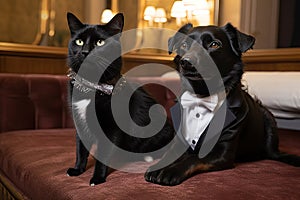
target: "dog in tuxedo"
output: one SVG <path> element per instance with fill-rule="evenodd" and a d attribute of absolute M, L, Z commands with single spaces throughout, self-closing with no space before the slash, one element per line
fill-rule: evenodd
<path fill-rule="evenodd" d="M 278 148 L 278 139 L 276 123 L 272 115 L 259 101 L 252 98 L 245 90 L 241 82 L 243 71 L 242 53 L 252 48 L 255 42 L 255 38 L 239 31 L 229 23 L 222 27 L 214 26 L 203 26 L 195 27 L 191 24 L 184 25 L 168 42 L 169 53 L 176 53 L 174 60 L 181 78 L 183 90 L 178 103 L 171 110 L 173 123 L 179 139 L 173 147 L 160 162 L 149 168 L 145 175 L 146 181 L 162 185 L 177 185 L 195 174 L 211 171 L 222 170 L 233 168 L 236 161 L 250 161 L 264 159 L 271 159 L 300 167 L 300 157 L 280 152 Z M 186 146 L 186 150 L 171 164 L 166 167 L 159 168 L 160 163 L 177 153 L 180 146 Z"/>

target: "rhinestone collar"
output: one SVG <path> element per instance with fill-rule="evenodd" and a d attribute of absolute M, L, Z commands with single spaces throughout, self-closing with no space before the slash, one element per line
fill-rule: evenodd
<path fill-rule="evenodd" d="M 71 69 L 70 68 L 67 75 L 71 80 L 71 82 L 74 86 L 76 88 L 81 92 L 86 93 L 88 93 L 93 90 L 97 90 L 107 95 L 112 95 L 119 91 L 123 87 L 126 82 L 125 76 L 124 78 L 122 75 L 119 81 L 118 87 L 113 86 L 115 85 L 103 83 L 99 84 L 97 83 L 93 83 L 81 77 L 75 72 Z"/>

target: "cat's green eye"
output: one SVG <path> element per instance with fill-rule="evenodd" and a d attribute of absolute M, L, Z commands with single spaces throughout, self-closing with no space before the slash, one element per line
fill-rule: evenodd
<path fill-rule="evenodd" d="M 75 41 L 76 45 L 81 46 L 85 45 L 84 44 L 83 40 L 79 39 L 78 39 Z"/>
<path fill-rule="evenodd" d="M 105 43 L 105 41 L 103 40 L 98 40 L 96 44 L 98 46 L 103 46 Z"/>

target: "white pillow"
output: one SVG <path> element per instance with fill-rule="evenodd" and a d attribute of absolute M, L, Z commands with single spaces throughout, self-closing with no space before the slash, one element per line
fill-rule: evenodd
<path fill-rule="evenodd" d="M 256 97 L 261 100 L 263 104 L 271 110 L 276 117 L 293 118 L 300 118 L 300 72 L 245 72 L 243 76 L 242 82 L 248 89 L 249 94 Z"/>

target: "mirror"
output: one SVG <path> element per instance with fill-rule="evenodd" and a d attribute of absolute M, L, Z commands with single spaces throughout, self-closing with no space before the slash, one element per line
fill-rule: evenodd
<path fill-rule="evenodd" d="M 255 0 L 239 0 L 211 1 L 207 0 L 206 2 L 210 5 L 210 24 L 224 25 L 228 22 L 230 22 L 240 30 L 243 32 L 253 35 L 256 39 L 256 43 L 253 49 L 270 49 L 279 48 L 300 47 L 300 16 L 299 18 L 300 1 L 294 0 L 265 0 L 261 1 Z M 131 29 L 137 27 L 141 28 L 150 27 L 161 27 L 165 28 L 178 29 L 177 20 L 176 18 L 172 16 L 172 5 L 174 5 L 175 0 L 166 0 L 162 1 L 158 0 L 127 0 L 126 2 L 121 0 L 112 0 L 112 4 L 117 5 L 119 11 L 124 13 L 127 20 L 125 28 Z M 166 18 L 167 20 L 163 22 L 157 22 L 149 20 L 145 14 L 152 13 L 150 12 L 146 11 L 147 6 L 153 6 L 152 11 L 154 13 L 153 9 L 162 8 L 165 10 Z M 204 0 L 187 0 L 186 2 L 202 2 Z M 184 18 L 180 20 L 182 24 L 188 21 L 190 21 Z M 195 26 L 202 23 L 197 24 L 197 20 L 191 20 Z"/>
<path fill-rule="evenodd" d="M 8 2 L 4 0 L 0 0 L 1 4 L 0 11 L 0 42 L 21 43 L 30 44 L 34 43 L 36 37 L 37 31 L 39 28 L 39 18 L 40 2 L 32 0 L 30 3 L 28 1 L 16 0 L 12 4 L 13 0 Z M 13 6 L 17 4 L 19 6 Z"/>
<path fill-rule="evenodd" d="M 118 8 L 115 11 L 124 13 L 125 17 L 125 25 L 124 30 L 136 31 L 135 44 L 133 48 L 136 52 L 145 54 L 150 53 L 160 53 L 166 51 L 168 39 L 182 26 L 187 23 L 192 23 L 196 26 L 201 25 L 218 24 L 218 20 L 219 0 L 163 0 L 165 1 L 157 0 L 129 0 L 125 1 L 119 0 L 111 0 L 112 8 Z M 124 41 L 125 47 L 130 42 Z"/>
<path fill-rule="evenodd" d="M 66 46 L 69 38 L 69 31 L 67 27 L 66 16 L 66 11 L 76 11 L 77 16 L 83 19 L 84 0 L 61 1 L 53 0 L 11 0 L 13 1 L 0 0 L 1 7 L 0 8 L 0 42 L 4 42 L 50 46 L 55 46 L 62 47 Z"/>
<path fill-rule="evenodd" d="M 242 31 L 254 35 L 257 39 L 255 49 L 271 49 L 281 47 L 299 47 L 300 19 L 298 10 L 300 9 L 300 1 L 294 0 L 266 0 L 262 1 L 254 0 L 228 0 L 224 1 L 214 0 L 181 0 L 186 7 L 190 4 L 197 3 L 192 7 L 196 8 L 198 4 L 207 7 L 206 11 L 199 9 L 201 11 L 197 18 L 197 10 L 190 11 L 187 7 L 183 13 L 175 9 L 175 0 L 85 0 L 66 0 L 62 1 L 54 0 L 0 0 L 1 5 L 0 10 L 0 42 L 40 45 L 49 46 L 66 47 L 69 35 L 66 19 L 66 12 L 70 11 L 76 14 L 79 18 L 88 23 L 99 23 L 101 14 L 105 8 L 109 8 L 116 12 L 124 12 L 126 20 L 124 30 L 143 28 L 159 27 L 168 29 L 175 30 L 182 24 L 187 22 L 191 22 L 196 25 L 204 25 L 208 22 L 212 24 L 224 25 L 226 22 L 230 22 Z M 136 43 L 139 45 L 141 41 L 151 38 L 151 33 L 143 33 L 139 32 Z M 161 40 L 156 38 L 156 43 L 167 39 L 169 36 L 162 36 Z M 152 7 L 149 12 L 145 10 L 149 6 Z M 155 15 L 156 11 L 160 15 L 160 19 Z M 150 20 L 146 13 L 150 13 Z M 146 36 L 141 39 L 141 35 Z"/>
<path fill-rule="evenodd" d="M 143 28 L 154 27 L 172 29 L 176 30 L 182 26 L 187 23 L 191 23 L 195 26 L 204 25 L 214 25 L 218 24 L 218 16 L 219 0 L 178 0 L 150 1 L 145 0 L 140 2 L 138 15 L 139 19 L 138 28 Z"/>

